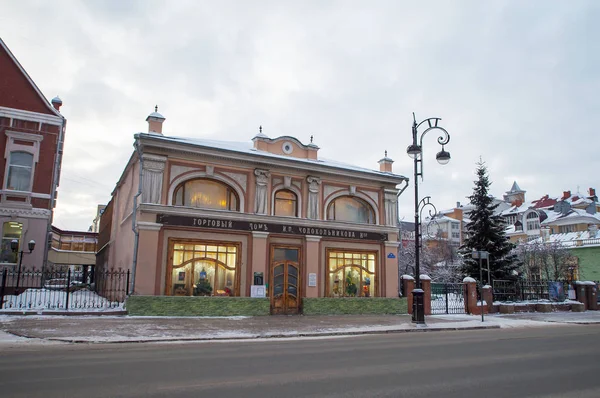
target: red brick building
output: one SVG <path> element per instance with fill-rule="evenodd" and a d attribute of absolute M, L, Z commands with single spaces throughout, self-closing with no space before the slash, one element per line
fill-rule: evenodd
<path fill-rule="evenodd" d="M 40 267 L 45 263 L 52 236 L 51 224 L 56 200 L 56 190 L 59 183 L 66 119 L 58 112 L 62 102 L 57 96 L 50 104 L 4 42 L 0 38 L 0 142 L 2 171 L 0 175 L 0 229 L 2 236 L 0 255 L 0 269 L 13 267 L 18 261 L 18 255 L 11 250 L 11 240 L 19 240 L 19 250 L 25 250 L 22 265 Z M 30 240 L 36 241 L 35 250 L 29 254 L 27 247 Z"/>

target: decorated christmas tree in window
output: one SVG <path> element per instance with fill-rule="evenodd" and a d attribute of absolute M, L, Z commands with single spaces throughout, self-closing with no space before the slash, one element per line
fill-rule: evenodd
<path fill-rule="evenodd" d="M 200 271 L 199 279 L 194 289 L 194 295 L 199 296 L 210 296 L 212 292 L 213 289 L 207 277 L 207 274 L 204 268 L 203 268 L 201 272 Z"/>

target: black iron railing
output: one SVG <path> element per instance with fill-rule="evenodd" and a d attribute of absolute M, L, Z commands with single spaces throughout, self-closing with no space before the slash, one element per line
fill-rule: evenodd
<path fill-rule="evenodd" d="M 52 268 L 54 269 L 28 269 L 14 270 L 4 269 L 1 275 L 0 296 L 0 309 L 9 310 L 98 310 L 123 308 L 123 304 L 130 291 L 130 270 L 106 270 L 90 273 Z"/>
<path fill-rule="evenodd" d="M 511 301 L 515 302 L 522 301 L 530 301 L 545 300 L 562 301 L 568 296 L 569 285 L 569 281 L 542 281 L 498 280 L 493 280 L 493 292 L 495 301 Z"/>
<path fill-rule="evenodd" d="M 431 283 L 431 310 L 432 314 L 462 314 L 466 313 L 465 298 L 465 283 Z"/>

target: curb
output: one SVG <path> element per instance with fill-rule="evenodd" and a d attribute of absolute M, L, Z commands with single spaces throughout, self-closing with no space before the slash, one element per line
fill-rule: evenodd
<path fill-rule="evenodd" d="M 210 337 L 204 338 L 200 337 L 180 338 L 123 340 L 103 341 L 93 341 L 77 339 L 59 338 L 45 338 L 44 340 L 76 344 L 117 344 L 140 343 L 190 342 L 227 341 L 244 341 L 293 338 L 304 337 L 330 337 L 353 336 L 368 335 L 429 332 L 452 331 L 475 330 L 500 329 L 500 325 L 490 325 L 487 326 L 449 327 L 426 327 L 402 329 L 397 329 L 382 331 L 367 331 L 347 332 L 343 331 L 337 332 L 312 333 L 310 332 L 294 334 L 276 334 L 259 335 L 244 337 Z M 23 338 L 28 336 L 19 336 Z"/>

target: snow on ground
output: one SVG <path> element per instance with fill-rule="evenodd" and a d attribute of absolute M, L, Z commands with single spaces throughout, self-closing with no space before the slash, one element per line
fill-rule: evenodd
<path fill-rule="evenodd" d="M 67 292 L 60 290 L 38 289 L 27 289 L 18 296 L 12 295 L 4 296 L 5 301 L 2 308 L 5 310 L 65 310 L 67 296 Z M 83 311 L 87 312 L 124 310 L 124 303 L 111 301 L 87 289 L 83 289 L 68 293 L 69 304 L 68 311 Z"/>

